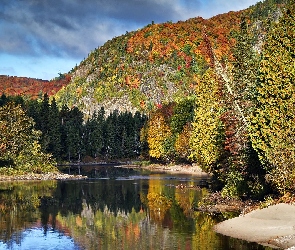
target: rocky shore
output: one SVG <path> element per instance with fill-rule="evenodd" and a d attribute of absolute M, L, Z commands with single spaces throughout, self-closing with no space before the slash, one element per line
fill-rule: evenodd
<path fill-rule="evenodd" d="M 273 248 L 295 250 L 295 206 L 291 204 L 280 203 L 280 204 L 273 205 L 263 209 L 257 209 L 247 214 L 224 221 L 215 226 L 215 231 L 218 233 L 243 240 L 260 243 L 259 244 Z"/>
<path fill-rule="evenodd" d="M 56 173 L 37 174 L 33 173 L 25 174 L 24 175 L 10 176 L 0 175 L 0 181 L 16 181 L 35 180 L 75 180 L 84 179 L 88 178 L 86 176 L 78 175 L 63 174 L 63 173 L 56 172 Z"/>

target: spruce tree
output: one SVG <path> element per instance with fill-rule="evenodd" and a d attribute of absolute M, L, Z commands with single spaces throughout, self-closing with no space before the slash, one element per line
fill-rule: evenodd
<path fill-rule="evenodd" d="M 61 122 L 58 108 L 54 98 L 53 98 L 50 105 L 48 120 L 48 133 L 49 139 L 48 152 L 53 154 L 52 155 L 57 159 L 61 159 Z"/>

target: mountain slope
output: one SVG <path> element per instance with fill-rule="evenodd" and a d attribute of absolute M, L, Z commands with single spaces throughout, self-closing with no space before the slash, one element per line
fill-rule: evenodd
<path fill-rule="evenodd" d="M 108 41 L 102 46 L 89 53 L 88 57 L 77 66 L 62 79 L 47 81 L 10 77 L 4 76 L 0 78 L 2 84 L 0 91 L 6 94 L 21 95 L 28 95 L 35 98 L 42 93 L 46 92 L 50 95 L 54 95 L 59 106 L 66 105 L 70 107 L 76 106 L 82 110 L 86 117 L 103 106 L 108 113 L 116 109 L 120 111 L 138 111 L 148 112 L 158 106 L 194 94 L 194 90 L 204 72 L 211 66 L 212 56 L 208 50 L 208 44 L 213 47 L 214 54 L 221 64 L 229 67 L 232 59 L 232 48 L 235 43 L 234 32 L 240 29 L 241 18 L 244 17 L 256 37 L 256 43 L 252 46 L 256 46 L 257 50 L 261 50 L 267 30 L 266 20 L 270 19 L 275 20 L 279 15 L 283 0 L 268 0 L 244 10 L 237 12 L 231 12 L 215 16 L 209 19 L 198 17 L 175 23 L 150 24 L 139 30 L 127 33 Z"/>
<path fill-rule="evenodd" d="M 209 66 L 210 59 L 206 49 L 206 36 L 214 44 L 215 54 L 222 60 L 230 60 L 230 49 L 234 40 L 230 38 L 230 31 L 239 29 L 240 17 L 246 11 L 240 11 L 219 15 L 207 20 L 200 17 L 191 19 L 184 22 L 156 24 L 151 24 L 137 31 L 131 32 L 113 39 L 91 52 L 88 57 L 77 67 L 73 70 L 71 83 L 58 92 L 55 96 L 59 105 L 77 106 L 86 114 L 91 114 L 102 106 L 107 110 L 115 109 L 133 111 L 137 110 L 146 111 L 153 109 L 156 105 L 160 105 L 188 95 L 192 95 L 199 78 Z"/>

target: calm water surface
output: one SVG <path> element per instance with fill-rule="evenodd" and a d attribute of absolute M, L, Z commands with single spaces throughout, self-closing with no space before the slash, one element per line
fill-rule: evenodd
<path fill-rule="evenodd" d="M 213 215 L 196 211 L 197 203 L 207 192 L 206 188 L 200 189 L 193 188 L 185 189 L 178 188 L 181 184 L 187 186 L 198 186 L 202 180 L 196 177 L 180 175 L 179 176 L 162 174 L 144 174 L 135 172 L 131 170 L 121 170 L 117 168 L 109 168 L 102 171 L 92 170 L 87 173 L 93 178 L 81 181 L 63 181 L 25 182 L 0 183 L 0 249 L 78 249 L 154 249 L 194 249 L 215 250 L 242 249 L 272 249 L 253 243 L 246 242 L 217 234 L 211 229 L 215 224 L 231 216 L 230 214 L 223 214 Z"/>

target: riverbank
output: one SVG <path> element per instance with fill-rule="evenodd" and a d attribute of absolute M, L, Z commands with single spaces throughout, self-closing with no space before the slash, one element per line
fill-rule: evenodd
<path fill-rule="evenodd" d="M 167 165 L 153 164 L 145 166 L 136 165 L 132 164 L 118 164 L 118 167 L 138 169 L 144 169 L 153 172 L 163 172 L 173 174 L 182 174 L 197 175 L 206 178 L 211 177 L 207 173 L 203 172 L 201 168 L 195 165 Z M 53 173 L 39 174 L 31 173 L 20 175 L 0 175 L 0 181 L 9 181 L 30 180 L 68 180 L 87 179 L 87 176 L 77 175 L 66 174 L 59 172 Z M 87 166 L 96 165 L 99 163 L 93 163 L 91 164 L 88 163 L 84 164 L 78 164 L 82 166 Z M 100 164 L 98 165 L 111 165 L 106 163 Z M 115 166 L 117 164 L 111 163 Z"/>
<path fill-rule="evenodd" d="M 27 181 L 38 180 L 42 181 L 45 180 L 72 180 L 87 179 L 87 177 L 86 176 L 78 175 L 73 175 L 56 172 L 54 173 L 38 174 L 32 173 L 28 173 L 28 174 L 12 176 L 0 175 L 0 181 L 22 181 L 29 180 Z"/>
<path fill-rule="evenodd" d="M 191 164 L 173 164 L 169 165 L 157 164 L 151 164 L 146 166 L 138 165 L 123 165 L 118 167 L 124 167 L 136 169 L 147 170 L 152 172 L 165 173 L 176 174 L 180 174 L 197 175 L 206 178 L 210 178 L 210 175 L 202 170 L 198 165 L 194 164 L 190 165 Z"/>
<path fill-rule="evenodd" d="M 260 208 L 263 203 L 256 201 L 248 200 L 244 201 L 238 199 L 227 197 L 222 197 L 220 193 L 216 192 L 217 193 L 212 193 L 201 202 L 197 210 L 205 212 L 214 213 L 227 212 L 232 211 L 239 212 L 240 216 L 222 222 L 216 225 L 214 230 L 218 233 L 228 236 L 256 243 L 276 249 L 282 249 L 295 250 L 295 206 L 292 197 L 285 197 L 281 200 L 274 200 L 272 205 L 265 208 Z M 173 174 L 187 174 L 200 176 L 210 178 L 210 175 L 204 172 L 197 165 L 160 165 L 156 164 L 142 167 L 140 168 L 155 172 L 163 172 Z"/>
<path fill-rule="evenodd" d="M 257 209 L 245 215 L 224 221 L 215 226 L 215 232 L 232 237 L 252 242 L 256 242 L 262 245 L 280 249 L 295 249 L 295 206 L 291 204 L 281 203 L 279 204 L 273 205 L 263 209 Z"/>

